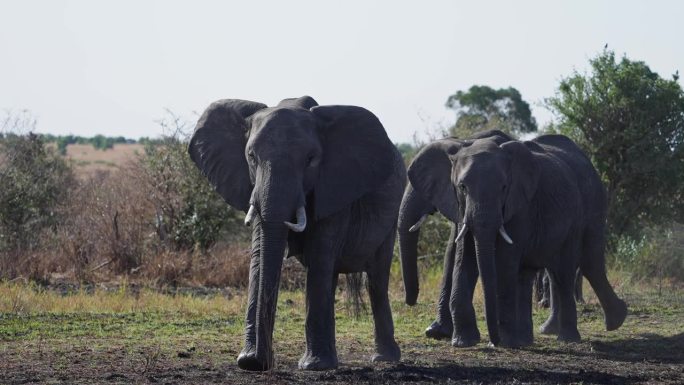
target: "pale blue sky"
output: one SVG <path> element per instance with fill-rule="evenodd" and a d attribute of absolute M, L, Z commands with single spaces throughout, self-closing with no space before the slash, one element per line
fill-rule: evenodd
<path fill-rule="evenodd" d="M 533 106 L 534 114 L 541 124 L 552 117 L 539 103 L 553 94 L 561 77 L 586 68 L 588 61 L 608 43 L 610 48 L 635 60 L 643 60 L 664 77 L 684 68 L 684 1 L 288 1 L 73 1 L 1 0 L 0 5 L 0 109 L 29 110 L 38 118 L 38 131 L 57 134 L 155 136 L 162 132 L 155 121 L 164 115 L 164 107 L 193 120 L 211 101 L 222 98 L 242 98 L 273 104 L 284 98 L 309 94 L 322 104 L 353 104 L 366 107 L 378 115 L 393 141 L 410 141 L 412 134 L 440 124 L 447 125 L 454 121 L 454 113 L 444 108 L 445 99 L 453 92 L 479 83 L 497 87 L 515 86 Z"/>

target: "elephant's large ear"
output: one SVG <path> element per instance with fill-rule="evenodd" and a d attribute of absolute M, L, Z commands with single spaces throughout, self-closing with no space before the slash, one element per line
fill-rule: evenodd
<path fill-rule="evenodd" d="M 452 139 L 443 139 L 431 143 L 422 149 L 415 157 L 409 166 L 408 171 L 408 177 L 413 188 L 429 201 L 446 217 L 454 223 L 458 222 L 458 204 L 451 179 L 452 167 L 452 163 L 449 157 L 456 154 L 460 149 L 462 144 Z"/>
<path fill-rule="evenodd" d="M 310 108 L 318 122 L 323 151 L 322 160 L 318 179 L 314 187 L 314 209 L 316 218 L 322 218 L 335 213 L 367 193 L 378 188 L 388 179 L 399 159 L 397 151 L 385 132 L 384 128 L 376 116 L 364 108 L 353 106 L 319 106 Z"/>
<path fill-rule="evenodd" d="M 512 218 L 514 214 L 528 206 L 536 192 L 539 181 L 540 170 L 538 165 L 532 152 L 524 143 L 517 141 L 512 141 L 504 143 L 500 146 L 511 158 L 510 168 L 511 176 L 504 208 L 504 223 Z"/>
<path fill-rule="evenodd" d="M 248 132 L 248 125 L 246 119 L 257 111 L 267 107 L 263 104 L 244 100 L 227 99 L 214 102 L 204 111 L 197 124 L 189 145 L 188 152 L 193 161 L 227 203 L 239 210 L 247 211 L 252 187 L 247 162 L 244 154 Z"/>

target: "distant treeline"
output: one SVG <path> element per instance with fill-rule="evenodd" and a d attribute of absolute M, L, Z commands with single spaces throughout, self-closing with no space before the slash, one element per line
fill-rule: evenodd
<path fill-rule="evenodd" d="M 105 150 L 113 148 L 114 144 L 133 144 L 154 145 L 163 143 L 163 139 L 144 137 L 137 139 L 126 138 L 122 136 L 112 137 L 101 135 L 96 135 L 92 137 L 87 137 L 72 135 L 63 135 L 41 134 L 40 135 L 44 143 L 56 143 L 58 152 L 62 155 L 66 155 L 66 149 L 69 144 L 90 144 L 96 149 Z M 8 137 L 16 134 L 11 133 L 4 135 Z M 0 140 L 4 137 L 0 132 Z"/>

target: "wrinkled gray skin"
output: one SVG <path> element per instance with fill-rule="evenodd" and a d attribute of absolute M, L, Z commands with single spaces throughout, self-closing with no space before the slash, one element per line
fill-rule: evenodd
<path fill-rule="evenodd" d="M 545 267 L 551 276 L 551 315 L 541 328 L 542 333 L 556 334 L 561 341 L 578 341 L 580 337 L 576 324 L 576 311 L 573 295 L 575 273 L 578 266 L 595 291 L 604 310 L 607 330 L 614 330 L 622 324 L 627 312 L 625 303 L 616 296 L 606 277 L 604 251 L 604 232 L 606 209 L 605 191 L 590 161 L 572 141 L 560 135 L 544 135 L 530 142 L 509 141 L 502 143 L 495 138 L 450 143 L 436 142 L 421 150 L 409 167 L 408 176 L 414 189 L 449 219 L 458 224 L 459 233 L 463 230 L 457 246 L 451 285 L 450 306 L 453 327 L 452 346 L 473 346 L 479 339 L 472 302 L 473 291 L 479 273 L 483 286 L 487 327 L 491 343 L 497 346 L 518 347 L 533 343 L 531 310 L 532 282 L 535 272 Z M 505 241 L 504 232 L 513 242 Z"/>
<path fill-rule="evenodd" d="M 406 189 L 401 203 L 398 226 L 399 248 L 401 258 L 402 272 L 405 290 L 405 302 L 411 306 L 416 304 L 419 291 L 417 260 L 418 243 L 420 232 L 420 226 L 415 226 L 421 219 L 438 211 L 435 206 L 412 187 L 409 182 Z M 451 338 L 453 329 L 449 305 L 451 293 L 452 275 L 457 246 L 454 241 L 457 233 L 457 225 L 452 221 L 451 228 L 451 233 L 444 256 L 444 264 L 440 295 L 438 301 L 436 318 L 425 331 L 427 337 L 436 339 Z M 494 138 L 499 144 L 514 139 L 500 130 L 489 130 L 478 133 L 467 139 L 446 138 L 436 142 L 447 147 L 454 143 L 458 144 L 481 138 Z"/>
<path fill-rule="evenodd" d="M 316 370 L 334 368 L 338 365 L 335 342 L 334 294 L 339 273 L 366 272 L 371 305 L 375 324 L 376 361 L 398 361 L 400 350 L 394 339 L 393 321 L 388 296 L 388 281 L 399 205 L 405 184 L 405 169 L 401 157 L 375 116 L 364 108 L 349 106 L 319 106 L 310 96 L 297 99 L 285 99 L 276 108 L 244 100 L 221 100 L 212 104 L 200 118 L 189 148 L 190 156 L 226 201 L 235 208 L 249 213 L 246 217 L 253 227 L 248 306 L 245 323 L 245 345 L 237 360 L 239 368 L 250 370 L 267 370 L 273 367 L 272 337 L 281 267 L 285 253 L 296 256 L 307 269 L 306 296 L 306 350 L 299 363 L 299 368 Z"/>

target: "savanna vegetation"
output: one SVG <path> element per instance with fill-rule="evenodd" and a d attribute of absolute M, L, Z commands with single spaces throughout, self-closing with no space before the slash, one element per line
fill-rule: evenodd
<path fill-rule="evenodd" d="M 0 383 L 254 383 L 259 382 L 288 383 L 421 383 L 425 382 L 486 383 L 682 383 L 684 359 L 684 294 L 684 95 L 676 74 L 666 80 L 642 62 L 617 57 L 606 49 L 590 61 L 589 70 L 562 78 L 555 94 L 545 101 L 557 118 L 548 126 L 539 128 L 519 90 L 476 85 L 447 97 L 446 106 L 457 114 L 454 125 L 431 135 L 465 137 L 482 130 L 498 128 L 520 137 L 550 132 L 568 134 L 587 152 L 601 174 L 610 198 L 608 250 L 612 284 L 630 306 L 630 314 L 622 329 L 609 334 L 602 330 L 602 313 L 594 296 L 578 307 L 583 343 L 562 346 L 552 338 L 536 335 L 534 347 L 511 351 L 484 346 L 455 351 L 447 342 L 425 339 L 421 332 L 433 319 L 441 272 L 441 260 L 449 234 L 447 221 L 433 214 L 423 226 L 419 245 L 422 293 L 416 308 L 404 305 L 399 263 L 392 265 L 391 295 L 397 338 L 404 354 L 402 364 L 370 367 L 367 361 L 372 349 L 372 319 L 367 311 L 355 317 L 340 288 L 336 322 L 341 369 L 324 373 L 301 373 L 294 370 L 304 345 L 303 320 L 304 309 L 302 268 L 292 258 L 284 264 L 275 333 L 278 369 L 259 375 L 238 373 L 233 362 L 241 346 L 249 262 L 249 229 L 242 224 L 244 216 L 224 203 L 188 158 L 185 146 L 193 126 L 171 114 L 160 122 L 169 135 L 155 139 L 34 135 L 36 121 L 26 114 L 8 114 L 0 124 Z M 78 162 L 65 156 L 70 145 L 87 144 L 107 153 L 117 144 L 143 144 L 140 152 L 104 171 L 81 173 Z M 396 144 L 408 163 L 424 142 Z M 535 309 L 535 326 L 547 318 L 547 309 Z M 483 308 L 478 290 L 476 309 Z M 480 330 L 486 330 L 480 314 Z"/>

